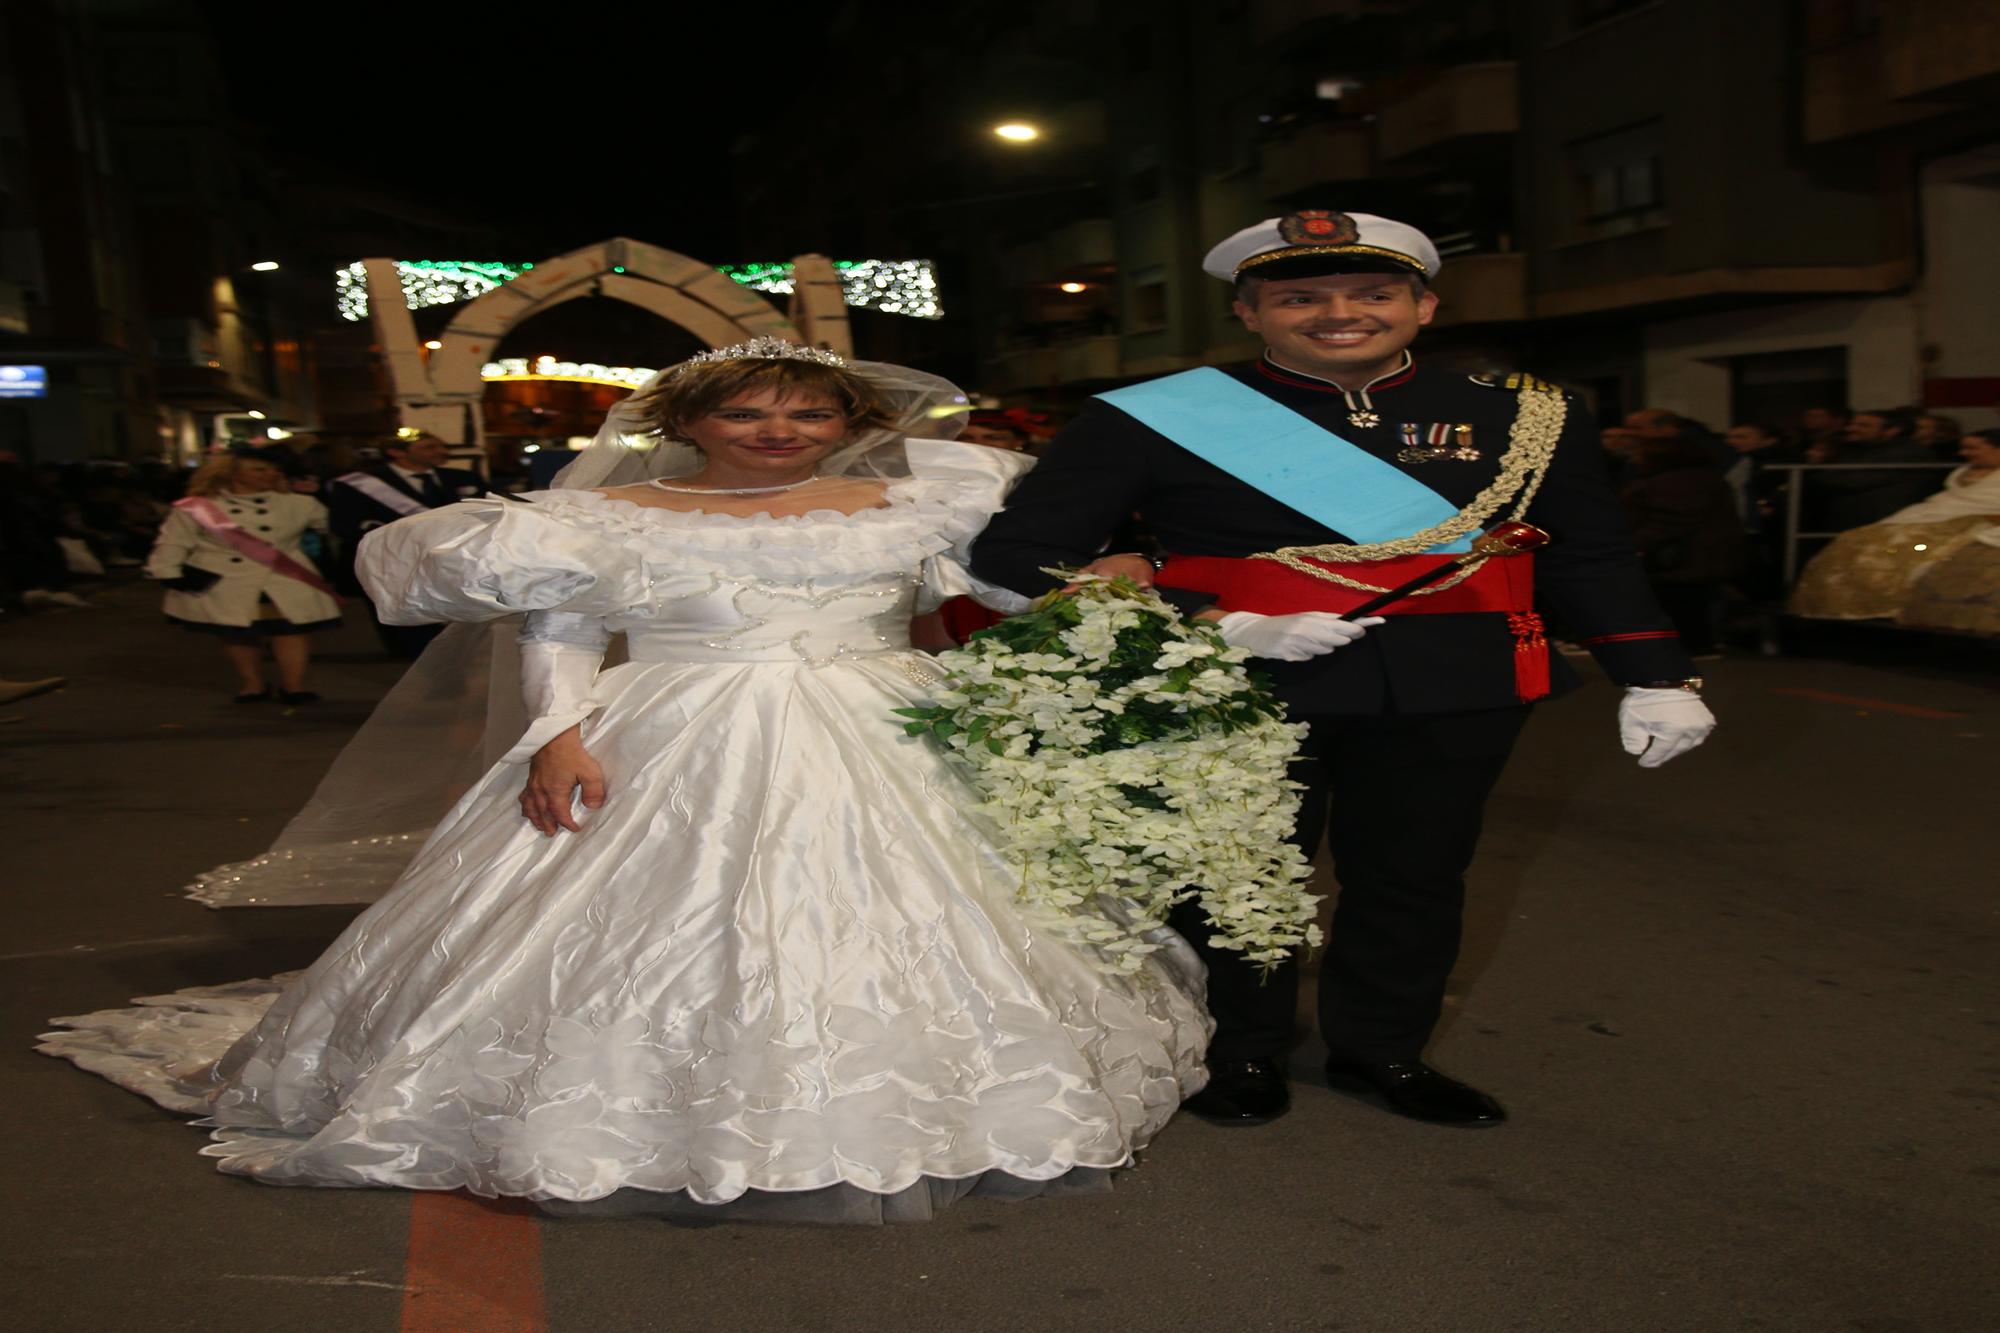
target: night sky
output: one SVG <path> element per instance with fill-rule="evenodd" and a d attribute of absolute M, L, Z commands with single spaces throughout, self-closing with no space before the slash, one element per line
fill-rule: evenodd
<path fill-rule="evenodd" d="M 615 235 L 631 235 L 720 262 L 737 259 L 728 147 L 741 129 L 775 116 L 783 102 L 782 71 L 771 52 L 811 48 L 812 34 L 774 11 L 754 25 L 728 19 L 726 6 L 576 7 L 586 21 L 564 25 L 565 6 L 548 6 L 534 19 L 516 19 L 501 6 L 355 3 L 324 11 L 330 25 L 290 12 L 319 31 L 303 35 L 269 5 L 203 0 L 222 60 L 230 109 L 257 137 L 298 157 L 327 162 L 452 216 L 505 228 L 542 255 Z M 371 48 L 390 63 L 386 72 L 365 67 Z"/>

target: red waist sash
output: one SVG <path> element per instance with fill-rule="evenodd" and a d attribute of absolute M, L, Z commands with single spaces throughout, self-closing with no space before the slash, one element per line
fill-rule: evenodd
<path fill-rule="evenodd" d="M 1160 586 L 1215 594 L 1217 610 L 1273 615 L 1315 611 L 1344 614 L 1377 595 L 1320 579 L 1273 560 L 1171 555 L 1156 577 Z M 1548 649 L 1542 621 L 1534 609 L 1532 553 L 1490 558 L 1469 577 L 1444 590 L 1408 597 L 1386 608 L 1386 615 L 1504 613 L 1513 637 L 1516 695 L 1525 701 L 1545 696 L 1550 690 Z M 1310 563 L 1380 587 L 1395 587 L 1452 559 L 1446 556 L 1426 554 L 1353 564 Z"/>

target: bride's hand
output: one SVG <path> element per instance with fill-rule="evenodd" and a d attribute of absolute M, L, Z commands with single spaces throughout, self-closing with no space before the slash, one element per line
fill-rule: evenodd
<path fill-rule="evenodd" d="M 580 786 L 583 805 L 590 810 L 602 806 L 606 792 L 602 769 L 583 747 L 579 728 L 573 727 L 548 742 L 532 757 L 527 784 L 519 799 L 525 817 L 545 836 L 552 836 L 560 828 L 581 832 L 572 807 L 572 792 Z"/>

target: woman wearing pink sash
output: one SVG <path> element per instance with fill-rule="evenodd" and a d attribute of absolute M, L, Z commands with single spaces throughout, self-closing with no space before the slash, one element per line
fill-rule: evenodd
<path fill-rule="evenodd" d="M 190 479 L 187 496 L 176 504 L 163 525 L 146 567 L 147 575 L 168 587 L 164 609 L 168 619 L 190 630 L 217 636 L 242 685 L 236 703 L 264 702 L 275 697 L 264 675 L 265 644 L 276 662 L 279 680 L 275 698 L 287 704 L 310 703 L 319 698 L 305 687 L 310 658 L 308 634 L 340 623 L 339 601 L 300 543 L 307 532 L 328 533 L 328 511 L 317 500 L 290 492 L 280 469 L 260 459 L 225 453 L 203 465 Z"/>

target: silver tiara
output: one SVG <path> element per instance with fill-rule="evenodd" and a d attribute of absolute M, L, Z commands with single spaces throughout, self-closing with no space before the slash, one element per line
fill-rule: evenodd
<path fill-rule="evenodd" d="M 773 336 L 761 336 L 736 345 L 709 350 L 690 357 L 679 366 L 676 370 L 699 364 L 749 359 L 772 360 L 802 360 L 844 369 L 848 363 L 838 355 L 825 349 L 803 345 Z"/>

